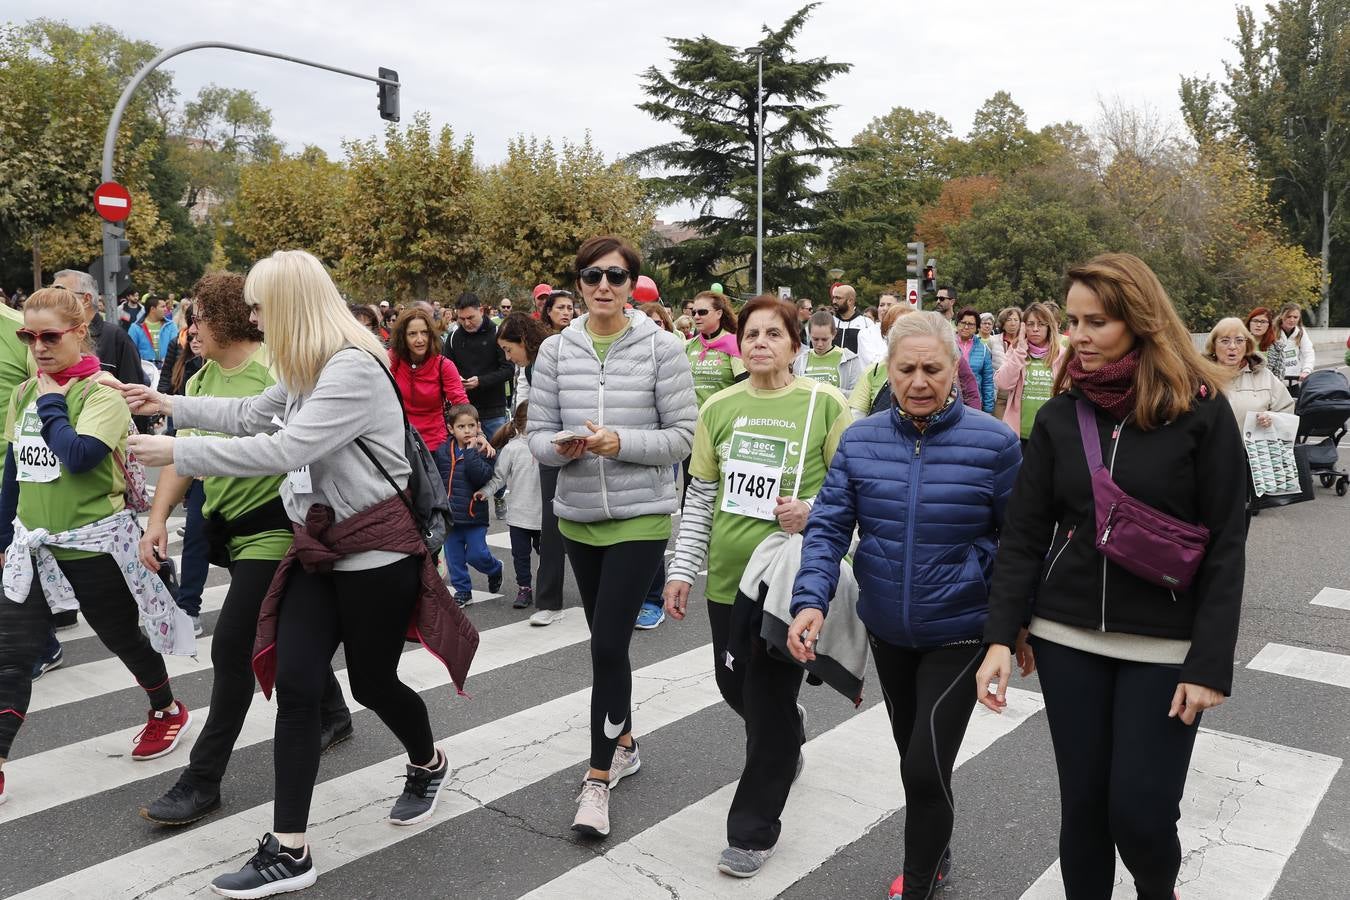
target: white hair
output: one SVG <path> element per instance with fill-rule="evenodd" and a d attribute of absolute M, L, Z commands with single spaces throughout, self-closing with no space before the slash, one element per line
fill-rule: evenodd
<path fill-rule="evenodd" d="M 78 293 L 90 295 L 91 299 L 97 300 L 99 291 L 94 279 L 87 271 L 65 269 L 57 272 L 53 279 L 58 281 L 65 280 L 73 283 L 71 289 Z"/>
<path fill-rule="evenodd" d="M 931 311 L 917 311 L 909 315 L 904 315 L 893 323 L 887 336 L 888 346 L 888 361 L 893 355 L 900 342 L 908 337 L 934 337 L 949 354 L 953 363 L 958 361 L 960 354 L 951 323 L 939 313 Z"/>

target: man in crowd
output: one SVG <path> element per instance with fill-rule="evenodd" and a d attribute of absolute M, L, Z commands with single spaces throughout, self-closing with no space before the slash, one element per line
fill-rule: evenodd
<path fill-rule="evenodd" d="M 886 353 L 885 343 L 881 337 L 879 325 L 864 315 L 857 306 L 855 288 L 846 284 L 836 284 L 831 291 L 831 301 L 834 309 L 837 331 L 834 343 L 857 354 L 861 359 L 864 368 L 883 359 Z"/>
<path fill-rule="evenodd" d="M 539 283 L 532 290 L 532 297 L 534 308 L 532 315 L 537 319 L 541 318 L 544 305 L 553 289 L 549 284 L 543 283 Z"/>
<path fill-rule="evenodd" d="M 955 290 L 947 285 L 937 288 L 935 309 L 955 327 L 954 310 L 957 295 Z"/>
<path fill-rule="evenodd" d="M 798 320 L 802 336 L 803 345 L 809 344 L 810 340 L 810 335 L 808 322 L 813 313 L 813 302 L 808 298 L 801 298 L 796 301 Z"/>
<path fill-rule="evenodd" d="M 130 334 L 143 361 L 151 362 L 156 368 L 161 368 L 168 349 L 178 334 L 177 324 L 171 319 L 166 317 L 166 305 L 163 299 L 148 295 L 144 303 L 145 311 L 141 321 L 130 329 Z"/>
<path fill-rule="evenodd" d="M 901 301 L 898 295 L 892 292 L 885 292 L 880 295 L 878 300 L 877 309 L 878 320 L 884 320 L 885 313 L 891 306 L 899 305 Z"/>
<path fill-rule="evenodd" d="M 493 320 L 495 324 L 500 324 L 512 311 L 513 307 L 513 303 L 510 298 L 503 298 L 498 305 L 498 314 Z"/>
<path fill-rule="evenodd" d="M 496 339 L 497 329 L 491 320 L 485 318 L 481 302 L 475 293 L 463 293 L 456 302 L 457 327 L 446 342 L 445 355 L 458 369 L 471 404 L 478 410 L 482 433 L 489 439 L 508 420 L 508 388 L 516 367 L 506 358 Z M 496 512 L 499 517 L 504 516 L 504 499 L 502 493 L 496 496 Z"/>
<path fill-rule="evenodd" d="M 144 314 L 144 310 L 140 302 L 139 294 L 132 290 L 122 296 L 119 308 L 119 325 L 125 331 L 129 331 L 132 326 L 140 322 Z"/>

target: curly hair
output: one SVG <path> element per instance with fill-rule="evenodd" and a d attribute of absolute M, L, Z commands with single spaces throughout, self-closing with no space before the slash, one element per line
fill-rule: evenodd
<path fill-rule="evenodd" d="M 245 275 L 229 272 L 205 274 L 194 285 L 192 291 L 195 318 L 205 322 L 215 340 L 223 345 L 245 342 L 263 342 L 264 336 L 250 320 L 250 310 L 244 298 Z"/>

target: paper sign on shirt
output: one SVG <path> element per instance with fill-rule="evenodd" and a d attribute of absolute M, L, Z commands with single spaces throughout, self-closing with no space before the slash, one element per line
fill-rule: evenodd
<path fill-rule="evenodd" d="M 309 465 L 305 465 L 287 473 L 287 482 L 294 494 L 308 494 L 313 492 Z M 271 420 L 273 424 L 279 428 L 284 428 L 284 422 L 278 417 L 274 415 Z"/>
<path fill-rule="evenodd" d="M 770 521 L 775 519 L 774 511 L 781 488 L 783 469 L 788 447 L 788 440 L 737 431 L 732 434 L 727 458 L 722 465 L 723 494 L 721 508 L 723 512 Z"/>
<path fill-rule="evenodd" d="M 41 421 L 34 403 L 27 408 L 20 417 L 14 435 L 14 452 L 18 482 L 47 483 L 57 480 L 60 475 L 60 461 L 41 436 Z"/>

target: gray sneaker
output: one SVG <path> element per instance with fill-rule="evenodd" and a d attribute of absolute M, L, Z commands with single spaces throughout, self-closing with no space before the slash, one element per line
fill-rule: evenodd
<path fill-rule="evenodd" d="M 717 867 L 722 873 L 739 878 L 750 878 L 758 874 L 763 865 L 774 853 L 773 847 L 763 850 L 750 850 L 729 846 L 722 852 Z"/>
<path fill-rule="evenodd" d="M 599 780 L 588 778 L 583 783 L 581 792 L 578 798 L 578 810 L 572 826 L 572 830 L 589 837 L 605 837 L 610 833 L 608 812 L 609 796 L 609 785 Z"/>
<path fill-rule="evenodd" d="M 617 744 L 609 773 L 609 785 L 612 790 L 621 779 L 639 771 L 641 764 L 637 743 L 635 739 L 632 749 Z"/>
<path fill-rule="evenodd" d="M 405 784 L 403 792 L 396 802 L 389 816 L 389 820 L 392 824 L 404 826 L 419 823 L 431 817 L 437 804 L 439 794 L 448 771 L 448 759 L 438 747 L 436 753 L 438 764 L 431 769 L 409 764 L 406 768 Z"/>

